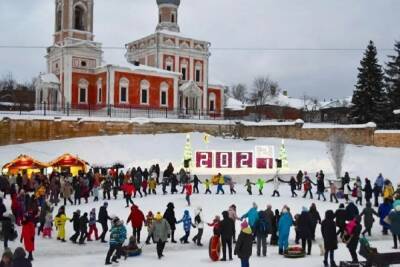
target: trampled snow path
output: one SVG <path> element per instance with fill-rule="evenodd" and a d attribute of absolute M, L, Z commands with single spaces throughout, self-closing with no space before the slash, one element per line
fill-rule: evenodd
<path fill-rule="evenodd" d="M 201 206 L 203 210 L 204 218 L 207 222 L 211 222 L 214 216 L 220 213 L 233 203 L 237 205 L 239 217 L 251 207 L 253 201 L 261 208 L 265 209 L 266 205 L 271 204 L 275 208 L 281 209 L 284 204 L 288 204 L 294 214 L 301 211 L 303 206 L 309 207 L 313 201 L 300 198 L 294 199 L 290 197 L 288 185 L 282 185 L 280 189 L 282 198 L 271 198 L 272 185 L 268 184 L 264 191 L 264 196 L 253 195 L 249 197 L 243 185 L 237 185 L 238 194 L 233 196 L 229 195 L 203 195 L 204 188 L 201 188 L 201 194 L 192 196 L 192 207 L 188 209 L 183 195 L 160 195 L 134 199 L 135 204 L 139 206 L 146 215 L 149 210 L 155 212 L 164 211 L 168 202 L 173 201 L 176 207 L 175 211 L 178 219 L 182 216 L 185 209 L 189 210 L 192 216 L 195 208 Z M 61 243 L 55 240 L 43 239 L 37 236 L 34 266 L 47 267 L 74 267 L 103 266 L 108 245 L 96 242 L 89 242 L 85 245 L 75 245 L 71 243 Z M 239 265 L 240 261 L 235 257 L 234 262 L 212 263 L 208 256 L 208 241 L 212 234 L 212 227 L 206 227 L 203 239 L 204 247 L 198 248 L 193 243 L 185 245 L 168 243 L 166 247 L 165 256 L 161 262 L 156 258 L 155 245 L 144 246 L 143 255 L 135 258 L 129 258 L 126 262 L 122 260 L 119 266 L 129 266 L 133 265 L 148 266 L 161 263 L 165 266 L 188 266 L 197 267 L 214 265 L 225 266 Z M 268 247 L 268 258 L 259 258 L 255 256 L 255 246 L 253 250 L 253 256 L 250 261 L 252 266 L 264 266 L 268 265 L 283 266 L 290 266 L 297 264 L 312 266 L 322 266 L 322 259 L 318 245 L 321 241 L 320 227 L 317 227 L 317 241 L 313 247 L 312 256 L 302 259 L 285 259 L 278 255 L 277 247 Z M 109 201 L 109 213 L 117 216 L 126 221 L 130 210 L 125 207 L 125 202 L 120 194 L 119 199 Z M 380 251 L 389 251 L 392 244 L 391 237 L 385 238 L 381 237 L 379 224 L 375 223 L 373 230 L 373 240 L 372 245 L 378 247 Z M 67 206 L 67 215 L 72 216 L 72 212 L 78 208 L 83 212 L 88 212 L 94 207 L 98 210 L 103 201 L 93 203 L 91 198 L 88 204 L 83 204 L 78 207 L 74 206 Z M 322 217 L 327 209 L 337 209 L 337 204 L 314 200 Z M 348 260 L 350 257 L 344 245 L 340 243 L 340 247 L 336 254 L 338 264 L 340 260 Z M 177 225 L 177 239 L 183 235 L 183 225 Z M 72 225 L 70 222 L 67 226 L 67 237 L 73 234 Z M 147 237 L 147 231 L 142 229 L 142 241 Z M 290 243 L 294 243 L 294 231 L 292 227 Z M 18 241 L 10 243 L 12 248 L 20 245 Z M 131 225 L 127 225 L 128 234 L 132 233 Z M 191 237 L 198 231 L 194 228 L 191 233 Z M 235 226 L 239 229 L 239 222 Z M 256 193 L 256 188 L 252 191 Z"/>
<path fill-rule="evenodd" d="M 28 154 L 42 161 L 48 162 L 67 152 L 77 155 L 92 164 L 99 165 L 111 165 L 117 161 L 122 162 L 126 167 L 137 166 L 148 167 L 158 162 L 163 170 L 170 161 L 177 168 L 182 165 L 185 140 L 186 134 L 161 134 L 159 135 L 135 135 L 105 136 L 81 138 L 5 146 L 0 146 L 0 165 L 5 164 L 21 154 Z M 349 171 L 351 176 L 369 177 L 374 180 L 380 171 L 386 177 L 396 182 L 400 174 L 400 165 L 398 161 L 400 154 L 400 148 L 385 148 L 369 146 L 360 146 L 348 145 L 343 165 L 343 170 Z M 296 173 L 300 169 L 313 173 L 322 169 L 329 175 L 332 171 L 325 143 L 316 141 L 306 141 L 287 139 L 285 145 L 287 151 L 290 173 Z M 253 141 L 248 141 L 218 138 L 211 137 L 208 146 L 203 141 L 203 135 L 199 133 L 191 133 L 193 151 L 202 149 L 211 150 L 253 150 L 256 145 L 273 145 L 275 149 L 275 154 L 278 155 L 281 139 L 277 138 L 259 138 Z M 200 170 L 196 173 L 206 175 L 215 174 L 216 170 Z M 222 172 L 226 174 L 235 174 L 235 172 Z"/>

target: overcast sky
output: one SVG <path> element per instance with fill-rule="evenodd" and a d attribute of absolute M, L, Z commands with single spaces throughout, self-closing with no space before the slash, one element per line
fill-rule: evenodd
<path fill-rule="evenodd" d="M 400 0 L 208 0 L 182 0 L 179 12 L 179 24 L 184 35 L 211 41 L 213 49 L 210 64 L 210 74 L 212 80 L 224 82 L 229 85 L 241 82 L 251 85 L 255 76 L 268 75 L 273 79 L 278 81 L 281 87 L 289 91 L 289 95 L 298 97 L 305 94 L 322 98 L 336 98 L 351 95 L 356 81 L 357 70 L 363 51 L 274 51 L 244 50 L 221 50 L 216 48 L 340 48 L 365 49 L 369 40 L 373 40 L 379 49 L 392 49 L 395 40 L 400 40 Z M 95 0 L 95 18 L 94 22 L 95 40 L 106 46 L 120 46 L 154 32 L 158 18 L 156 0 Z M 0 45 L 21 45 L 48 46 L 52 44 L 52 36 L 54 28 L 54 0 L 0 0 Z M 11 71 L 18 80 L 25 81 L 45 70 L 45 49 L 0 49 L 0 76 Z M 115 64 L 125 63 L 124 50 L 105 50 L 105 62 Z M 390 51 L 379 51 L 381 64 L 385 62 Z"/>

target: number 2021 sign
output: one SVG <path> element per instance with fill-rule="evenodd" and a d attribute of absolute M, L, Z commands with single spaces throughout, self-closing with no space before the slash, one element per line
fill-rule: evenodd
<path fill-rule="evenodd" d="M 262 169 L 273 169 L 274 155 L 274 146 L 259 146 L 253 151 L 196 151 L 195 156 L 196 168 L 205 168 L 228 169 L 243 169 L 247 168 L 249 169 L 253 168 Z"/>

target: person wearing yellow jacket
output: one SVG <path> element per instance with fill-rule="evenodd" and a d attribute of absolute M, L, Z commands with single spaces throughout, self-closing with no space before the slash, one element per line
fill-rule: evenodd
<path fill-rule="evenodd" d="M 225 184 L 225 180 L 223 175 L 220 173 L 218 173 L 218 183 L 217 190 L 216 194 L 219 194 L 219 192 L 223 192 L 221 193 L 224 194 L 223 185 Z"/>
<path fill-rule="evenodd" d="M 383 190 L 383 196 L 384 200 L 386 198 L 392 201 L 393 201 L 394 189 L 391 182 L 387 180 L 385 183 Z"/>
<path fill-rule="evenodd" d="M 154 193 L 152 194 L 156 194 L 156 192 L 157 182 L 155 178 L 151 177 L 149 180 L 148 184 L 149 188 L 149 194 Z"/>
<path fill-rule="evenodd" d="M 57 240 L 59 240 L 62 242 L 66 242 L 65 238 L 66 234 L 65 229 L 65 225 L 68 220 L 71 220 L 65 214 L 65 210 L 64 206 L 60 207 L 60 208 L 58 213 L 54 220 L 54 223 L 58 232 L 57 236 Z"/>
<path fill-rule="evenodd" d="M 38 201 L 39 202 L 39 206 L 42 207 L 44 203 L 46 196 L 46 190 L 45 186 L 41 185 L 40 185 L 36 191 L 35 193 L 35 197 Z"/>

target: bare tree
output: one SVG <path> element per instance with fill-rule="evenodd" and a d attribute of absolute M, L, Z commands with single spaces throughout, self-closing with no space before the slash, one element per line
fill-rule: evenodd
<path fill-rule="evenodd" d="M 26 82 L 24 85 L 25 88 L 30 91 L 35 91 L 36 89 L 36 84 L 38 80 L 38 79 L 39 78 L 35 77 L 31 79 L 31 81 Z"/>
<path fill-rule="evenodd" d="M 327 153 L 329 154 L 331 163 L 337 179 L 341 177 L 343 159 L 345 155 L 346 147 L 346 140 L 343 134 L 337 133 L 333 133 L 329 138 L 326 144 L 327 146 Z"/>
<path fill-rule="evenodd" d="M 250 101 L 256 105 L 262 105 L 266 103 L 268 99 L 269 98 L 277 95 L 280 91 L 280 89 L 278 83 L 272 80 L 267 76 L 260 76 L 256 78 L 255 79 L 253 83 L 253 88 L 250 95 Z"/>
<path fill-rule="evenodd" d="M 3 75 L 2 79 L 0 81 L 0 89 L 3 90 L 12 90 L 16 89 L 17 85 L 17 83 L 13 76 L 12 72 L 8 72 L 7 74 Z"/>
<path fill-rule="evenodd" d="M 232 86 L 231 90 L 231 94 L 233 98 L 242 102 L 243 103 L 245 103 L 247 99 L 247 88 L 245 84 L 240 83 L 233 86 Z"/>

